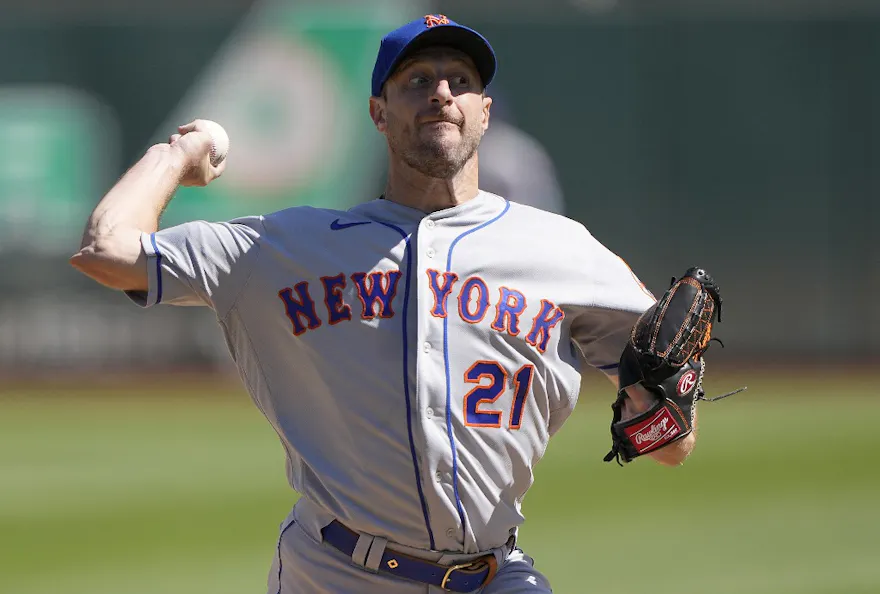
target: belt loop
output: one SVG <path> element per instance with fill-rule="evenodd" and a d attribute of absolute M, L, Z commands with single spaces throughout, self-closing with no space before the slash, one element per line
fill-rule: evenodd
<path fill-rule="evenodd" d="M 376 572 L 378 572 L 380 563 L 388 541 L 384 537 L 373 537 L 373 542 L 368 554 L 365 565 L 366 569 Z"/>
<path fill-rule="evenodd" d="M 352 562 L 356 565 L 362 567 L 366 567 L 367 556 L 373 543 L 373 537 L 366 534 L 359 534 L 359 538 L 352 554 Z"/>

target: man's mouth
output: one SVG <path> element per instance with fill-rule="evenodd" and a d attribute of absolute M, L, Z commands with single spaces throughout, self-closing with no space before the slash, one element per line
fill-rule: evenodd
<path fill-rule="evenodd" d="M 420 123 L 423 125 L 430 125 L 451 124 L 457 127 L 461 126 L 460 118 L 456 118 L 450 114 L 448 116 L 442 112 L 424 117 Z"/>
<path fill-rule="evenodd" d="M 442 125 L 446 124 L 458 127 L 461 125 L 457 122 L 444 119 L 440 119 L 438 120 L 428 120 L 423 122 L 422 126 L 440 127 Z"/>

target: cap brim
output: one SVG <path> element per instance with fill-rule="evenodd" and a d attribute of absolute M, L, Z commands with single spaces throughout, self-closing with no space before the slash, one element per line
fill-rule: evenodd
<path fill-rule="evenodd" d="M 415 37 L 392 65 L 386 78 L 390 78 L 402 62 L 415 53 L 425 48 L 439 46 L 448 46 L 459 50 L 471 57 L 481 78 L 484 89 L 488 86 L 494 77 L 497 65 L 494 52 L 487 40 L 474 30 L 458 25 L 448 26 L 440 25 L 426 30 Z"/>

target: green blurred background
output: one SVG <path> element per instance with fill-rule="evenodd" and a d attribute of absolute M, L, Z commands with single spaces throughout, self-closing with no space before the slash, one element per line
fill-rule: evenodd
<path fill-rule="evenodd" d="M 302 203 L 345 208 L 378 195 L 384 180 L 384 152 L 365 112 L 369 78 L 379 38 L 387 29 L 428 12 L 439 12 L 484 31 L 499 53 L 493 127 L 480 156 L 484 188 L 582 220 L 599 239 L 622 256 L 657 295 L 688 266 L 699 264 L 716 274 L 725 296 L 725 321 L 717 329 L 728 348 L 710 352 L 707 388 L 714 394 L 748 384 L 748 392 L 701 409 L 700 447 L 684 467 L 666 470 L 643 460 L 624 469 L 600 461 L 608 447 L 609 389 L 599 374 L 587 373 L 579 409 L 548 449 L 526 501 L 522 545 L 561 592 L 880 594 L 880 388 L 880 248 L 875 237 L 880 217 L 880 3 L 875 0 L 478 0 L 154 0 L 144 3 L 91 0 L 0 0 L 0 371 L 0 594 L 185 592 L 189 594 L 262 592 L 280 522 L 296 498 L 284 481 L 282 450 L 235 377 L 214 317 L 201 308 L 163 308 L 146 313 L 70 269 L 65 260 L 77 247 L 86 217 L 106 189 L 152 143 L 164 140 L 177 124 L 199 116 L 223 122 L 232 139 L 229 171 L 208 190 L 179 192 L 162 225 L 198 218 L 218 220 Z"/>

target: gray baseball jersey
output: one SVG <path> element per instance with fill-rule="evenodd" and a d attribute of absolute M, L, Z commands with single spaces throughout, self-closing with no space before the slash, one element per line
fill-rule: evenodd
<path fill-rule="evenodd" d="M 207 305 L 214 310 L 247 391 L 275 429 L 286 452 L 289 484 L 316 508 L 354 529 L 414 548 L 473 553 L 503 545 L 523 521 L 520 507 L 550 437 L 563 425 L 577 403 L 583 361 L 612 375 L 631 326 L 655 300 L 624 263 L 575 221 L 482 192 L 468 203 L 429 214 L 381 198 L 345 211 L 300 207 L 225 223 L 191 222 L 141 237 L 148 258 L 149 292 L 129 294 L 139 304 Z"/>

